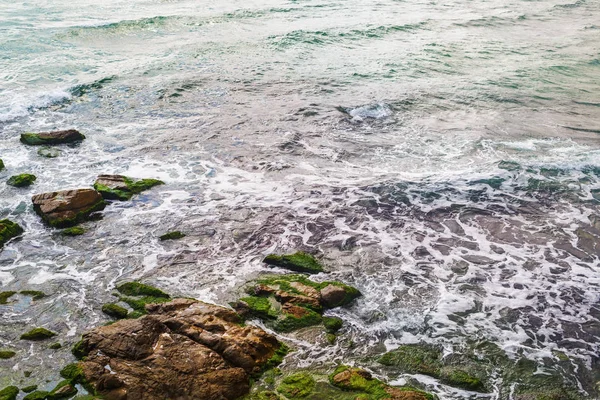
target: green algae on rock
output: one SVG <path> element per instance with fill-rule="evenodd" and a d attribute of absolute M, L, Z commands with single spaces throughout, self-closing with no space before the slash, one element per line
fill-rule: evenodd
<path fill-rule="evenodd" d="M 37 390 L 38 386 L 39 385 L 28 385 L 30 386 L 22 387 L 21 390 L 25 393 L 29 393 L 34 391 Z"/>
<path fill-rule="evenodd" d="M 16 352 L 11 350 L 0 350 L 0 359 L 9 359 L 15 356 L 16 354 Z"/>
<path fill-rule="evenodd" d="M 0 292 L 0 304 L 7 304 L 10 297 L 17 293 L 18 292 L 12 291 L 3 291 L 5 292 Z"/>
<path fill-rule="evenodd" d="M 299 372 L 285 377 L 277 389 L 277 391 L 285 396 L 289 399 L 299 399 L 307 396 L 315 389 L 315 380 L 308 372 Z"/>
<path fill-rule="evenodd" d="M 334 334 L 341 329 L 343 325 L 343 321 L 341 318 L 335 317 L 323 317 L 323 323 L 328 333 Z"/>
<path fill-rule="evenodd" d="M 272 254 L 265 257 L 264 262 L 269 265 L 287 269 L 295 272 L 310 273 L 308 274 L 323 272 L 323 266 L 310 254 L 302 252 L 298 252 L 288 255 L 276 255 Z"/>
<path fill-rule="evenodd" d="M 116 319 L 121 319 L 126 318 L 128 314 L 128 310 L 114 303 L 107 303 L 109 304 L 104 304 L 102 307 L 102 312 Z"/>
<path fill-rule="evenodd" d="M 179 231 L 174 231 L 163 234 L 158 238 L 162 241 L 169 240 L 174 240 L 182 238 L 186 236 L 186 235 Z"/>
<path fill-rule="evenodd" d="M 19 338 L 23 340 L 38 341 L 44 340 L 56 336 L 56 333 L 53 332 L 45 328 L 35 328 L 26 333 L 22 334 Z"/>
<path fill-rule="evenodd" d="M 15 386 L 9 386 L 0 390 L 0 400 L 15 400 L 17 397 L 19 392 L 19 388 Z"/>
<path fill-rule="evenodd" d="M 52 344 L 47 348 L 54 350 L 56 350 L 62 348 L 62 345 L 58 342 Z"/>
<path fill-rule="evenodd" d="M 73 227 L 67 228 L 62 230 L 61 233 L 64 236 L 70 236 L 70 237 L 83 235 L 85 233 L 85 229 L 79 226 L 75 226 Z"/>
<path fill-rule="evenodd" d="M 22 234 L 25 231 L 19 225 L 7 219 L 2 219 L 4 220 L 0 220 L 0 249 L 10 240 Z"/>
<path fill-rule="evenodd" d="M 46 400 L 51 392 L 45 391 L 35 391 L 30 393 L 23 398 L 23 400 Z"/>
<path fill-rule="evenodd" d="M 22 133 L 20 137 L 20 141 L 25 144 L 32 145 L 51 145 L 80 142 L 85 139 L 85 136 L 78 131 L 73 129 L 69 130 L 35 133 Z"/>
<path fill-rule="evenodd" d="M 4 163 L 2 159 L 0 159 L 0 170 L 1 172 L 4 168 L 5 170 L 5 166 Z"/>
<path fill-rule="evenodd" d="M 43 298 L 47 296 L 46 295 L 45 293 L 41 291 L 31 290 L 23 290 L 19 292 L 19 293 L 23 295 L 32 297 L 33 300 L 38 300 Z"/>
<path fill-rule="evenodd" d="M 63 380 L 57 384 L 55 388 L 49 393 L 46 399 L 49 400 L 56 400 L 60 399 L 73 397 L 78 391 L 70 380 Z"/>
<path fill-rule="evenodd" d="M 65 190 L 34 195 L 32 199 L 34 210 L 48 225 L 58 228 L 65 228 L 74 226 L 84 221 L 89 220 L 91 215 L 96 212 L 104 209 L 106 204 L 100 193 L 93 189 L 86 188 L 82 189 Z"/>
<path fill-rule="evenodd" d="M 35 175 L 31 174 L 24 173 L 22 174 L 12 176 L 7 180 L 7 184 L 11 186 L 18 187 L 26 187 L 31 185 L 37 178 Z"/>
<path fill-rule="evenodd" d="M 171 297 L 166 293 L 159 289 L 152 286 L 136 282 L 128 282 L 120 285 L 116 288 L 118 292 L 125 296 L 119 296 L 119 300 L 127 304 L 135 310 L 135 311 L 128 316 L 138 317 L 146 313 L 146 304 L 155 304 L 167 302 L 171 300 Z"/>
<path fill-rule="evenodd" d="M 277 275 L 260 278 L 247 288 L 248 295 L 232 305 L 244 318 L 259 318 L 275 330 L 281 332 L 289 332 L 305 327 L 317 325 L 324 321 L 322 315 L 324 309 L 331 308 L 332 303 L 327 301 L 330 288 L 334 287 L 337 295 L 334 307 L 348 304 L 361 294 L 358 290 L 350 286 L 337 282 L 314 282 L 301 275 Z M 330 329 L 332 329 L 340 323 L 334 319 L 325 319 Z"/>
<path fill-rule="evenodd" d="M 131 199 L 131 197 L 155 186 L 164 184 L 164 182 L 156 179 L 141 179 L 137 180 L 130 177 L 119 175 L 99 175 L 93 187 L 107 200 L 116 200 L 125 201 Z"/>

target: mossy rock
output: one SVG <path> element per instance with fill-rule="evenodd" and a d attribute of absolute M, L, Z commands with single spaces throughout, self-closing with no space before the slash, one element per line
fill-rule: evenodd
<path fill-rule="evenodd" d="M 300 399 L 309 395 L 315 389 L 315 380 L 309 373 L 301 372 L 286 377 L 282 381 L 280 385 L 278 386 L 277 391 L 285 396 L 289 399 Z"/>
<path fill-rule="evenodd" d="M 19 392 L 19 388 L 15 386 L 9 386 L 0 390 L 0 400 L 15 400 L 17 397 Z"/>
<path fill-rule="evenodd" d="M 5 169 L 5 165 L 2 159 L 0 159 L 0 171 L 4 170 Z"/>
<path fill-rule="evenodd" d="M 276 255 L 272 254 L 265 257 L 264 262 L 269 265 L 278 267 L 297 272 L 310 273 L 308 274 L 323 272 L 323 266 L 310 254 L 302 252 L 298 252 L 288 255 Z"/>
<path fill-rule="evenodd" d="M 125 201 L 130 199 L 133 195 L 138 194 L 155 186 L 164 184 L 163 181 L 156 179 L 139 179 L 137 180 L 129 177 L 118 175 L 100 175 L 94 184 L 94 189 L 100 192 L 104 199 L 109 200 L 116 200 Z"/>
<path fill-rule="evenodd" d="M 327 332 L 331 334 L 335 334 L 337 332 L 341 329 L 343 325 L 343 321 L 341 318 L 335 317 L 323 317 L 323 323 Z"/>
<path fill-rule="evenodd" d="M 33 133 L 27 132 L 21 134 L 20 141 L 25 144 L 32 145 L 51 145 L 69 143 L 75 143 L 84 140 L 85 136 L 79 132 L 72 129 L 73 130 L 57 131 L 51 132 Z"/>
<path fill-rule="evenodd" d="M 168 294 L 159 289 L 149 285 L 144 284 L 137 282 L 128 282 L 117 286 L 117 291 L 124 295 L 131 296 L 144 296 L 159 297 L 169 299 L 170 297 Z"/>
<path fill-rule="evenodd" d="M 10 240 L 20 235 L 25 231 L 19 225 L 7 219 L 2 219 L 4 220 L 0 220 L 0 249 Z"/>
<path fill-rule="evenodd" d="M 41 147 L 37 152 L 38 155 L 42 157 L 49 158 L 56 158 L 60 156 L 61 152 L 59 149 L 51 147 Z"/>
<path fill-rule="evenodd" d="M 70 237 L 82 235 L 85 233 L 85 229 L 79 226 L 75 226 L 73 227 L 67 228 L 62 230 L 61 233 L 64 236 L 70 236 Z"/>
<path fill-rule="evenodd" d="M 441 349 L 434 346 L 419 344 L 404 345 L 381 356 L 378 361 L 383 365 L 396 367 L 401 371 L 407 373 L 417 373 L 439 378 L 441 369 L 443 365 L 441 360 L 442 356 Z"/>
<path fill-rule="evenodd" d="M 22 340 L 39 341 L 51 338 L 52 337 L 56 336 L 56 333 L 44 328 L 34 328 L 28 332 L 21 335 L 20 338 Z"/>
<path fill-rule="evenodd" d="M 322 315 L 308 308 L 300 307 L 303 310 L 298 314 L 283 312 L 282 313 L 283 318 L 278 319 L 274 324 L 273 328 L 279 332 L 291 332 L 303 328 L 320 324 L 322 321 Z"/>
<path fill-rule="evenodd" d="M 36 179 L 37 179 L 35 175 L 31 174 L 24 173 L 24 174 L 15 175 L 10 177 L 7 182 L 8 185 L 16 187 L 24 187 L 29 186 L 34 183 Z"/>
<path fill-rule="evenodd" d="M 486 388 L 483 381 L 472 373 L 458 367 L 451 366 L 440 369 L 440 380 L 447 385 L 472 391 L 485 392 Z"/>
<path fill-rule="evenodd" d="M 39 300 L 47 296 L 46 295 L 44 292 L 33 290 L 23 290 L 19 292 L 19 293 L 23 295 L 32 297 L 33 300 Z"/>
<path fill-rule="evenodd" d="M 47 395 L 47 400 L 55 400 L 73 397 L 77 392 L 77 390 L 70 380 L 64 380 L 59 382 L 55 388 Z"/>
<path fill-rule="evenodd" d="M 11 350 L 0 350 L 0 359 L 9 359 L 15 356 L 16 354 L 16 352 Z"/>
<path fill-rule="evenodd" d="M 25 393 L 30 393 L 38 389 L 38 385 L 30 385 L 22 388 L 21 387 L 21 391 Z"/>
<path fill-rule="evenodd" d="M 102 307 L 102 312 L 116 319 L 121 319 L 126 318 L 128 314 L 128 310 L 116 304 L 112 303 L 107 303 L 109 304 L 104 304 Z"/>
<path fill-rule="evenodd" d="M 58 342 L 54 343 L 49 346 L 49 349 L 56 350 L 60 349 L 61 347 L 62 349 L 62 345 Z"/>
<path fill-rule="evenodd" d="M 186 236 L 186 235 L 179 231 L 172 231 L 174 232 L 169 232 L 162 235 L 158 238 L 162 241 L 169 240 L 174 240 L 182 238 Z"/>
<path fill-rule="evenodd" d="M 5 292 L 0 292 L 0 304 L 7 304 L 10 297 L 17 293 L 18 292 L 12 291 L 3 291 Z"/>
<path fill-rule="evenodd" d="M 46 391 L 35 391 L 30 393 L 23 398 L 23 400 L 46 400 L 50 392 Z"/>

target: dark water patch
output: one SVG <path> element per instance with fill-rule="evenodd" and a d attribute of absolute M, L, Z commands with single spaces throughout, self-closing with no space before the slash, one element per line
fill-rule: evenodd
<path fill-rule="evenodd" d="M 101 89 L 106 85 L 114 81 L 118 77 L 115 75 L 99 79 L 87 84 L 81 84 L 75 86 L 69 90 L 72 96 L 77 97 L 81 97 L 90 93 L 97 91 Z"/>

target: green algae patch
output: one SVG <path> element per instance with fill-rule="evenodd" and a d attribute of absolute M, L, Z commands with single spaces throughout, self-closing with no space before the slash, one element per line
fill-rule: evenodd
<path fill-rule="evenodd" d="M 119 300 L 129 305 L 134 310 L 139 313 L 138 316 L 146 314 L 145 306 L 148 304 L 157 304 L 166 302 L 170 301 L 170 298 L 148 296 L 144 296 L 139 298 L 125 297 L 119 297 Z"/>
<path fill-rule="evenodd" d="M 133 195 L 138 194 L 155 186 L 164 184 L 163 181 L 156 179 L 142 179 L 136 180 L 129 177 L 117 175 L 101 175 L 94 184 L 94 189 L 98 191 L 105 200 L 114 200 L 125 201 L 130 200 Z"/>
<path fill-rule="evenodd" d="M 265 364 L 263 367 L 263 371 L 271 370 L 283 362 L 284 357 L 292 350 L 284 343 L 280 341 L 280 346 L 273 355 Z"/>
<path fill-rule="evenodd" d="M 341 318 L 335 317 L 323 317 L 323 325 L 324 325 L 327 332 L 331 334 L 334 334 L 341 329 L 343 325 L 343 321 Z"/>
<path fill-rule="evenodd" d="M 19 293 L 23 295 L 32 297 L 33 300 L 39 300 L 47 296 L 46 295 L 44 292 L 32 290 L 23 290 L 19 292 Z"/>
<path fill-rule="evenodd" d="M 20 338 L 21 340 L 38 341 L 44 340 L 56 336 L 56 333 L 44 328 L 34 328 L 28 332 L 21 335 Z"/>
<path fill-rule="evenodd" d="M 251 315 L 261 319 L 276 319 L 280 313 L 273 307 L 271 300 L 269 298 L 265 297 L 250 296 L 239 299 L 247 304 Z"/>
<path fill-rule="evenodd" d="M 479 378 L 462 369 L 454 367 L 446 367 L 441 369 L 439 380 L 451 386 L 473 391 L 484 392 L 486 391 L 484 382 Z"/>
<path fill-rule="evenodd" d="M 378 361 L 383 365 L 396 367 L 403 372 L 410 373 L 417 373 L 431 376 L 436 378 L 440 376 L 440 371 L 443 364 L 441 361 L 442 353 L 440 349 L 432 346 L 424 345 L 403 345 L 396 349 L 387 353 L 380 357 Z"/>
<path fill-rule="evenodd" d="M 0 292 L 0 304 L 7 304 L 10 297 L 17 293 L 18 292 L 12 291 L 3 291 L 5 292 Z"/>
<path fill-rule="evenodd" d="M 0 249 L 10 240 L 21 235 L 24 231 L 22 227 L 15 223 L 7 219 L 2 219 L 4 220 L 0 220 Z"/>
<path fill-rule="evenodd" d="M 0 390 L 0 400 L 15 400 L 18 395 L 19 391 L 19 388 L 15 386 L 9 386 Z"/>
<path fill-rule="evenodd" d="M 128 310 L 116 304 L 112 303 L 107 303 L 109 304 L 104 304 L 102 307 L 102 312 L 116 319 L 121 319 L 126 318 L 128 314 Z"/>
<path fill-rule="evenodd" d="M 322 322 L 322 318 L 320 314 L 307 308 L 302 307 L 298 307 L 299 310 L 295 310 L 291 312 L 282 311 L 283 318 L 278 319 L 273 326 L 276 331 L 281 332 L 291 332 L 306 327 L 317 325 Z"/>
<path fill-rule="evenodd" d="M 10 177 L 7 181 L 7 184 L 11 186 L 18 187 L 26 187 L 32 185 L 36 180 L 37 179 L 35 175 L 31 174 L 24 173 L 24 174 L 15 175 Z"/>
<path fill-rule="evenodd" d="M 35 392 L 30 393 L 23 398 L 23 400 L 46 400 L 50 392 L 46 391 L 33 391 Z"/>
<path fill-rule="evenodd" d="M 149 285 L 144 284 L 137 282 L 128 282 L 117 286 L 117 291 L 124 295 L 131 296 L 147 296 L 165 298 L 169 299 L 170 297 L 168 294 L 159 289 Z"/>
<path fill-rule="evenodd" d="M 315 388 L 315 380 L 311 375 L 305 372 L 301 372 L 285 377 L 277 389 L 277 391 L 285 396 L 289 399 L 299 399 L 307 397 Z"/>
<path fill-rule="evenodd" d="M 310 254 L 302 252 L 298 252 L 288 255 L 276 255 L 272 254 L 265 257 L 264 262 L 269 265 L 278 267 L 297 272 L 310 273 L 308 274 L 323 272 L 324 270 L 322 265 Z"/>
<path fill-rule="evenodd" d="M 62 348 L 62 345 L 58 342 L 54 343 L 49 346 L 49 349 L 56 350 Z"/>
<path fill-rule="evenodd" d="M 71 363 L 64 367 L 60 372 L 60 376 L 70 381 L 77 383 L 81 382 L 84 378 L 83 370 L 81 368 L 77 363 Z"/>
<path fill-rule="evenodd" d="M 22 388 L 21 387 L 21 391 L 23 391 L 25 393 L 30 393 L 38 389 L 38 385 L 30 385 Z"/>
<path fill-rule="evenodd" d="M 158 238 L 162 241 L 169 240 L 174 240 L 182 238 L 186 236 L 186 235 L 179 231 L 172 231 L 174 232 L 169 232 L 162 235 Z"/>
<path fill-rule="evenodd" d="M 9 359 L 15 356 L 16 354 L 16 352 L 15 351 L 7 350 L 0 350 L 0 359 Z"/>
<path fill-rule="evenodd" d="M 70 237 L 83 235 L 85 233 L 85 229 L 81 227 L 77 226 L 68 228 L 62 230 L 61 233 L 64 236 L 70 236 Z"/>

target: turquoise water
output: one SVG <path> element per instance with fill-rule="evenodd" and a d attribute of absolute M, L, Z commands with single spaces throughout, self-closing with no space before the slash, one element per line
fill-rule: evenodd
<path fill-rule="evenodd" d="M 235 299 L 241 284 L 267 270 L 260 261 L 265 254 L 303 249 L 321 255 L 331 271 L 318 279 L 340 279 L 357 286 L 365 295 L 353 307 L 335 312 L 350 322 L 336 347 L 299 334 L 292 338 L 299 350 L 286 361 L 292 366 L 328 365 L 335 362 L 351 362 L 402 343 L 425 341 L 456 349 L 473 339 L 493 341 L 514 357 L 522 354 L 541 362 L 562 353 L 589 367 L 597 363 L 599 329 L 600 177 L 600 2 L 588 0 L 404 1 L 226 1 L 215 3 L 184 1 L 0 2 L 0 156 L 8 168 L 0 173 L 0 218 L 9 217 L 25 227 L 23 239 L 8 244 L 0 254 L 0 290 L 39 289 L 51 295 L 36 303 L 20 297 L 0 310 L 0 347 L 18 348 L 20 354 L 9 363 L 3 361 L 0 385 L 58 379 L 53 370 L 72 359 L 67 349 L 83 331 L 106 321 L 100 304 L 110 301 L 115 282 L 137 278 L 176 294 L 224 304 Z M 101 221 L 87 223 L 85 236 L 66 239 L 42 224 L 29 205 L 32 194 L 66 188 L 87 187 L 103 172 L 158 178 L 167 183 L 131 201 L 108 206 Z M 46 160 L 18 142 L 20 132 L 73 128 L 81 130 L 89 138 L 78 147 L 64 147 L 59 158 Z M 34 324 L 59 332 L 66 350 L 53 351 L 19 342 L 18 335 Z M 5 185 L 6 178 L 21 171 L 38 175 L 33 187 L 19 190 Z M 422 383 L 445 399 L 463 399 L 467 394 L 421 378 Z M 185 239 L 171 243 L 158 242 L 157 236 L 175 228 L 189 233 Z M 594 386 L 583 376 L 568 376 L 593 396 Z"/>

